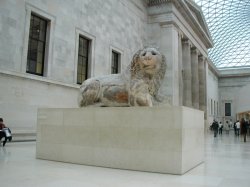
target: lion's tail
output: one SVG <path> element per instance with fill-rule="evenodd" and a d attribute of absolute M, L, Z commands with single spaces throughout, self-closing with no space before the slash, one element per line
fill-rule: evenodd
<path fill-rule="evenodd" d="M 100 81 L 96 79 L 88 79 L 90 80 L 86 80 L 81 86 L 80 89 L 80 93 L 78 99 L 78 103 L 80 107 L 81 107 L 94 104 L 96 102 L 99 100 L 100 86 L 101 88 Z"/>

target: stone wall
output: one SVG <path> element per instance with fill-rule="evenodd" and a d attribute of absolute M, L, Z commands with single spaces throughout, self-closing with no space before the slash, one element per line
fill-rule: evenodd
<path fill-rule="evenodd" d="M 249 111 L 250 106 L 249 104 L 249 100 L 250 84 L 250 72 L 248 68 L 244 68 L 246 69 L 237 69 L 225 70 L 221 71 L 221 74 L 219 80 L 220 105 L 221 115 L 226 120 L 232 119 L 234 122 L 237 118 L 237 113 L 245 112 Z M 231 116 L 227 117 L 225 117 L 225 103 L 231 103 Z"/>
<path fill-rule="evenodd" d="M 144 45 L 153 45 L 158 46 L 167 59 L 167 71 L 160 92 L 168 103 L 175 106 L 186 106 L 206 111 L 206 95 L 207 49 L 213 45 L 200 9 L 191 1 L 173 0 L 147 6 L 147 1 L 139 0 L 105 0 L 83 0 L 66 0 L 62 2 L 46 0 L 2 0 L 0 4 L 0 41 L 2 45 L 0 51 L 0 84 L 5 86 L 8 81 L 24 94 L 18 97 L 10 93 L 8 88 L 3 94 L 8 97 L 0 95 L 0 107 L 14 101 L 17 106 L 21 105 L 31 110 L 35 114 L 38 107 L 50 106 L 71 107 L 77 105 L 70 98 L 74 98 L 78 91 L 76 82 L 77 74 L 78 46 L 79 34 L 91 40 L 91 48 L 89 54 L 90 64 L 88 69 L 89 77 L 111 74 L 111 60 L 112 50 L 118 51 L 121 55 L 121 72 L 130 63 L 132 54 Z M 26 73 L 30 20 L 31 13 L 34 13 L 48 20 L 48 33 L 45 60 L 44 76 L 42 77 Z M 18 110 L 16 116 L 22 116 L 15 119 L 15 121 L 22 121 L 35 129 L 36 119 L 29 120 L 29 112 L 20 115 Z M 56 92 L 49 90 L 50 94 L 44 95 L 43 102 L 36 102 L 41 97 L 40 93 L 47 94 L 42 88 L 47 84 L 54 85 L 55 89 L 61 89 L 62 96 L 58 96 Z M 13 109 L 3 109 L 4 118 L 9 122 L 8 114 L 12 113 Z M 19 123 L 13 122 L 12 126 L 17 128 L 22 127 Z M 29 100 L 23 105 L 27 93 L 29 93 Z M 65 100 L 61 104 L 56 97 L 61 97 Z M 31 81 L 35 84 L 36 90 L 32 89 Z M 68 93 L 67 89 L 70 89 L 72 93 Z"/>
<path fill-rule="evenodd" d="M 78 45 L 78 38 L 80 34 L 89 38 L 92 40 L 91 48 L 90 77 L 111 74 L 111 52 L 113 48 L 121 53 L 121 69 L 123 70 L 130 63 L 133 53 L 143 46 L 145 39 L 145 26 L 147 18 L 145 5 L 143 1 L 127 0 L 113 1 L 115 0 L 97 0 L 93 1 L 89 0 L 82 1 L 76 0 L 57 1 L 43 0 L 2 0 L 0 3 L 0 81 L 1 88 L 0 99 L 0 110 L 1 115 L 5 120 L 6 124 L 10 126 L 14 132 L 20 129 L 25 130 L 29 129 L 34 130 L 36 127 L 36 113 L 38 107 L 76 107 L 77 94 L 79 86 L 76 84 Z M 30 17 L 31 12 L 35 13 L 49 20 L 49 28 L 48 39 L 45 72 L 43 77 L 26 73 L 28 42 L 29 35 Z"/>
<path fill-rule="evenodd" d="M 246 116 L 241 116 L 248 120 L 250 120 L 249 112 L 250 110 L 250 98 L 248 93 L 250 93 L 250 79 L 248 83 L 248 84 L 239 89 L 237 89 L 237 92 L 235 94 L 237 95 L 237 99 L 235 101 L 235 111 L 238 113 L 243 113 L 243 112 L 246 114 L 242 114 Z M 241 119 L 240 117 L 237 119 Z M 234 116 L 235 118 L 235 115 Z"/>
<path fill-rule="evenodd" d="M 4 72 L 5 74 L 1 73 L 0 76 L 0 85 L 1 89 L 0 100 L 0 113 L 4 120 L 7 126 L 11 128 L 14 134 L 23 133 L 33 133 L 36 131 L 37 111 L 38 107 L 60 107 L 64 108 L 67 107 L 71 108 L 77 106 L 78 86 L 68 84 L 64 84 L 60 82 L 54 81 L 45 80 L 39 77 L 37 78 L 31 78 L 23 75 L 19 73 L 13 73 L 7 74 L 9 72 Z"/>
<path fill-rule="evenodd" d="M 145 8 L 140 0 L 136 4 L 131 1 L 119 1 L 107 0 L 104 4 L 102 0 L 89 1 L 72 1 L 68 0 L 61 3 L 57 1 L 41 0 L 18 0 L 1 1 L 0 15 L 1 17 L 0 28 L 1 32 L 0 39 L 0 43 L 5 45 L 1 47 L 0 59 L 1 61 L 0 65 L 1 69 L 25 73 L 26 69 L 26 58 L 21 62 L 22 57 L 27 55 L 27 51 L 26 40 L 29 33 L 27 27 L 29 28 L 29 21 L 27 18 L 30 10 L 43 16 L 51 20 L 52 27 L 50 31 L 50 35 L 52 54 L 48 54 L 49 59 L 48 65 L 50 69 L 46 77 L 66 83 L 74 84 L 75 70 L 77 59 L 75 59 L 76 48 L 75 44 L 78 39 L 76 30 L 91 36 L 94 38 L 94 58 L 91 63 L 93 68 L 91 76 L 97 75 L 110 74 L 111 70 L 110 53 L 110 47 L 118 48 L 123 52 L 122 57 L 122 67 L 126 67 L 131 59 L 131 55 L 137 50 L 142 47 L 145 40 L 145 33 L 146 13 Z"/>
<path fill-rule="evenodd" d="M 208 124 L 206 125 L 211 125 L 213 119 L 217 119 L 220 120 L 221 112 L 219 109 L 219 92 L 218 83 L 219 79 L 217 74 L 209 68 L 208 70 L 207 83 L 207 108 Z"/>

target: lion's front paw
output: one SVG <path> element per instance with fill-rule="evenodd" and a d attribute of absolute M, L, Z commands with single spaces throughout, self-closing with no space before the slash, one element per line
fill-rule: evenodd
<path fill-rule="evenodd" d="M 134 79 L 136 80 L 131 81 L 130 94 L 130 99 L 129 99 L 131 107 L 132 106 L 152 106 L 152 98 L 149 92 L 148 84 L 147 84 L 142 80 L 138 79 Z"/>
<path fill-rule="evenodd" d="M 130 100 L 130 106 L 153 106 L 152 99 L 151 95 L 147 94 L 135 94 L 137 95 L 131 94 L 130 97 L 129 102 Z"/>

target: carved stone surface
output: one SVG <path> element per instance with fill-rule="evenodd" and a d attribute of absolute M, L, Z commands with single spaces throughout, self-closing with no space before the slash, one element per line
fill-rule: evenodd
<path fill-rule="evenodd" d="M 88 79 L 84 81 L 80 88 L 80 93 L 78 101 L 80 107 L 91 105 L 102 106 L 151 106 L 156 105 L 161 102 L 158 96 L 158 91 L 164 77 L 166 69 L 166 65 L 165 58 L 157 49 L 151 47 L 147 47 L 138 51 L 137 51 L 133 57 L 132 62 L 124 72 L 120 74 L 114 74 L 101 77 L 96 77 Z"/>

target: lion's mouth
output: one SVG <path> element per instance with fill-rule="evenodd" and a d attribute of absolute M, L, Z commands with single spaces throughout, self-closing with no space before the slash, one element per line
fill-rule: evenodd
<path fill-rule="evenodd" d="M 155 67 L 155 65 L 144 65 L 144 69 L 148 70 L 149 69 L 154 69 Z"/>

